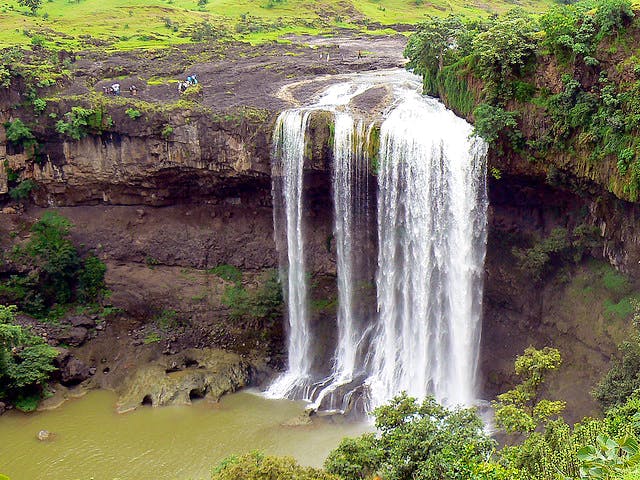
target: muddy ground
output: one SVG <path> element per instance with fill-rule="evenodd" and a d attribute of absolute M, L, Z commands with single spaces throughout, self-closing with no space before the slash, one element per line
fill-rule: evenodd
<path fill-rule="evenodd" d="M 405 62 L 402 53 L 406 44 L 406 37 L 400 34 L 389 36 L 378 36 L 346 33 L 335 37 L 293 36 L 287 38 L 287 43 L 274 42 L 256 46 L 245 43 L 233 43 L 222 46 L 202 44 L 177 47 L 158 51 L 120 53 L 104 58 L 93 52 L 78 54 L 73 65 L 75 78 L 62 94 L 67 95 L 80 95 L 93 91 L 102 92 L 103 87 L 119 82 L 123 96 L 129 96 L 129 86 L 137 86 L 139 99 L 152 102 L 173 102 L 180 99 L 176 81 L 184 81 L 188 75 L 196 74 L 203 92 L 198 102 L 217 111 L 222 111 L 239 107 L 251 107 L 277 111 L 286 107 L 287 103 L 277 96 L 279 89 L 292 82 L 324 75 L 331 75 L 402 67 Z M 300 94 L 312 96 L 315 91 L 305 91 Z M 303 103 L 307 98 L 298 98 Z"/>

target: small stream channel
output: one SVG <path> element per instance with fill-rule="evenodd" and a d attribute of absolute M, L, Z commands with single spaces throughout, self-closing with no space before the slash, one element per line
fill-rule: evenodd
<path fill-rule="evenodd" d="M 258 449 L 269 454 L 293 456 L 303 465 L 321 466 L 328 453 L 346 436 L 355 436 L 372 428 L 369 424 L 348 422 L 341 418 L 315 418 L 311 426 L 283 426 L 284 422 L 298 416 L 304 408 L 304 403 L 285 400 L 269 400 L 248 392 L 241 392 L 225 397 L 217 404 L 200 401 L 191 406 L 155 408 L 144 407 L 127 414 L 118 414 L 114 412 L 115 394 L 107 391 L 92 391 L 82 398 L 70 401 L 55 410 L 27 415 L 13 411 L 0 417 L 0 471 L 14 480 L 42 480 L 49 479 L 72 480 L 155 480 L 159 478 L 181 480 L 209 479 L 211 468 L 226 456 Z M 44 428 L 56 435 L 51 441 L 38 441 L 35 435 Z"/>

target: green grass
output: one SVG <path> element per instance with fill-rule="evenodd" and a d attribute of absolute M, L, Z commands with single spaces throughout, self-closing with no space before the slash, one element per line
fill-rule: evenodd
<path fill-rule="evenodd" d="M 239 285 L 242 281 L 242 273 L 237 267 L 230 265 L 226 264 L 222 264 L 206 271 L 209 274 L 213 274 L 228 282 L 232 282 Z"/>
<path fill-rule="evenodd" d="M 634 311 L 633 303 L 631 302 L 640 300 L 640 295 L 632 295 L 627 297 L 622 298 L 619 302 L 615 303 L 612 301 L 607 299 L 604 303 L 604 311 L 606 316 L 610 319 L 616 317 L 623 320 L 631 317 Z"/>
<path fill-rule="evenodd" d="M 327 33 L 336 28 L 351 28 L 368 31 L 366 26 L 373 23 L 385 26 L 400 23 L 415 23 L 429 15 L 446 15 L 450 13 L 462 13 L 474 17 L 485 16 L 510 9 L 517 4 L 531 11 L 540 11 L 552 4 L 552 0 L 525 0 L 516 3 L 512 0 L 494 0 L 486 5 L 459 0 L 435 0 L 418 5 L 415 0 L 364 0 L 312 2 L 305 0 L 287 0 L 271 8 L 267 7 L 267 0 L 211 0 L 204 9 L 198 9 L 196 0 L 80 0 L 76 2 L 69 0 L 55 0 L 45 1 L 35 17 L 28 14 L 25 8 L 19 6 L 16 0 L 5 0 L 0 7 L 0 48 L 14 45 L 31 46 L 34 35 L 49 49 L 79 49 L 92 48 L 96 40 L 111 51 L 157 48 L 192 42 L 191 31 L 204 21 L 210 22 L 216 31 L 225 33 L 225 38 L 247 41 L 253 44 L 280 39 L 283 35 L 308 33 L 313 34 Z M 242 30 L 241 25 L 249 25 L 252 29 Z M 377 33 L 389 33 L 391 30 L 371 31 Z"/>
<path fill-rule="evenodd" d="M 150 332 L 144 337 L 143 342 L 146 346 L 147 345 L 160 342 L 162 338 L 159 333 L 155 332 Z"/>

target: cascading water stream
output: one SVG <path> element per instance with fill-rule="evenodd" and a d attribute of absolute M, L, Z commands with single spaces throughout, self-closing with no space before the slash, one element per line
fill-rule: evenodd
<path fill-rule="evenodd" d="M 371 407 L 378 406 L 403 390 L 419 399 L 431 394 L 443 403 L 471 405 L 475 398 L 476 367 L 479 348 L 483 267 L 486 237 L 485 143 L 471 137 L 472 127 L 433 99 L 423 97 L 417 92 L 405 91 L 401 101 L 382 123 L 381 132 L 378 210 L 378 262 L 377 285 L 379 319 L 371 375 L 368 381 Z"/>
<path fill-rule="evenodd" d="M 369 160 L 366 154 L 365 144 L 366 140 L 363 121 L 356 122 L 352 114 L 345 111 L 335 111 L 334 124 L 332 180 L 338 297 L 337 322 L 338 336 L 331 374 L 315 385 L 312 408 L 344 413 L 349 407 L 350 393 L 362 383 L 367 374 L 362 359 L 366 354 L 372 331 L 364 322 L 369 318 L 356 297 L 359 285 L 367 281 L 370 271 L 366 247 L 370 221 L 369 208 Z"/>
<path fill-rule="evenodd" d="M 281 256 L 280 263 L 280 277 L 284 287 L 288 324 L 288 371 L 270 386 L 266 393 L 267 397 L 280 398 L 300 394 L 309 384 L 311 361 L 309 354 L 309 346 L 312 339 L 309 328 L 308 313 L 307 285 L 303 231 L 303 168 L 306 142 L 305 138 L 310 112 L 301 110 L 288 110 L 279 115 L 274 134 L 272 167 L 274 211 L 274 225 L 284 225 L 284 228 L 275 228 L 276 247 Z"/>
<path fill-rule="evenodd" d="M 420 95 L 420 80 L 408 73 L 396 71 L 365 75 L 329 87 L 314 106 L 284 112 L 279 118 L 274 139 L 274 222 L 288 309 L 288 370 L 267 390 L 267 396 L 302 398 L 312 402 L 311 408 L 332 411 L 346 411 L 355 392 L 364 397 L 367 411 L 383 403 L 402 391 L 421 398 L 430 394 L 446 404 L 470 404 L 474 401 L 476 368 L 479 347 L 482 276 L 486 236 L 485 144 L 471 137 L 471 126 L 435 101 Z M 337 336 L 331 372 L 312 372 L 310 343 L 313 335 L 307 304 L 308 293 L 305 272 L 302 201 L 302 180 L 306 131 L 310 112 L 317 109 L 330 110 L 334 116 L 332 180 L 338 297 Z M 374 192 L 369 190 L 373 124 L 367 131 L 347 105 L 356 96 L 373 86 L 392 85 L 394 103 L 380 127 L 377 211 L 372 211 Z M 377 266 L 370 261 L 376 258 L 372 224 L 377 213 Z M 375 281 L 376 301 L 361 290 Z"/>
<path fill-rule="evenodd" d="M 308 108 L 288 110 L 279 115 L 274 133 L 272 153 L 272 195 L 274 203 L 274 226 L 277 249 L 280 255 L 280 277 L 284 287 L 287 308 L 288 332 L 288 370 L 266 390 L 265 395 L 272 398 L 297 397 L 309 400 L 323 396 L 324 384 L 332 384 L 332 378 L 321 380 L 311 378 L 311 337 L 308 307 L 308 291 L 304 245 L 303 198 L 303 176 L 307 129 L 311 112 L 320 108 L 334 110 L 368 88 L 367 84 L 341 83 L 328 88 L 315 105 Z M 353 118 L 344 112 L 337 115 L 342 121 L 339 132 L 342 136 L 342 125 L 350 125 L 350 133 L 346 133 L 345 140 L 353 144 Z M 351 169 L 351 161 L 347 160 L 346 165 Z M 348 283 L 343 282 L 343 288 L 349 288 Z M 349 207 L 344 211 L 351 215 Z M 349 294 L 343 300 L 348 301 Z M 342 272 L 345 267 L 339 267 Z M 340 258 L 344 258 L 341 251 Z"/>

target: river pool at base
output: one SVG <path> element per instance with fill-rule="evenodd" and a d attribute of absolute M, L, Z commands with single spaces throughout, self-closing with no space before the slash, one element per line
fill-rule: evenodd
<path fill-rule="evenodd" d="M 241 392 L 224 397 L 217 405 L 202 400 L 190 406 L 156 408 L 144 407 L 126 414 L 115 414 L 116 394 L 106 391 L 92 391 L 82 398 L 72 400 L 55 410 L 27 415 L 13 412 L 0 417 L 0 471 L 14 480 L 159 480 L 198 480 L 210 478 L 211 468 L 228 455 L 257 450 L 270 454 L 293 456 L 303 465 L 321 466 L 328 453 L 346 436 L 356 436 L 373 428 L 370 424 L 347 422 L 340 418 L 314 418 L 312 425 L 284 427 L 283 423 L 299 415 L 304 407 L 304 403 L 281 400 L 269 400 L 248 392 Z M 49 441 L 39 441 L 36 437 L 39 430 L 48 430 L 56 435 Z"/>

